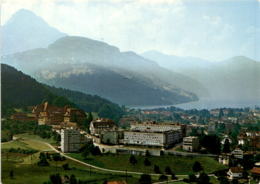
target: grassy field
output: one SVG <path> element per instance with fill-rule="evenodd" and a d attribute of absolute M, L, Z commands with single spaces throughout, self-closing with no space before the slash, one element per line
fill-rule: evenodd
<path fill-rule="evenodd" d="M 4 151 L 11 148 L 32 149 L 38 150 L 38 152 L 30 155 L 26 154 L 16 153 L 10 153 L 2 152 L 2 179 L 3 183 L 8 184 L 23 184 L 27 183 L 34 184 L 40 184 L 48 180 L 51 174 L 60 173 L 61 176 L 67 175 L 69 176 L 73 174 L 75 175 L 77 179 L 88 181 L 89 184 L 102 184 L 104 180 L 125 180 L 125 175 L 107 173 L 101 172 L 91 169 L 76 162 L 69 160 L 54 162 L 56 161 L 49 161 L 50 166 L 46 167 L 41 167 L 37 165 L 39 158 L 40 151 L 49 151 L 50 149 L 43 141 L 40 137 L 34 135 L 23 134 L 16 136 L 18 139 L 13 141 L 1 144 Z M 136 184 L 140 176 L 128 176 L 128 184 Z M 70 170 L 63 170 L 62 165 L 66 163 L 69 163 Z M 14 177 L 12 180 L 10 177 L 10 173 L 11 169 L 14 173 Z"/>
<path fill-rule="evenodd" d="M 145 157 L 141 156 L 135 156 L 137 160 L 137 164 L 133 165 L 129 163 L 129 155 L 120 155 L 110 154 L 98 156 L 90 156 L 86 161 L 82 158 L 81 154 L 77 153 L 71 153 L 67 154 L 75 158 L 100 167 L 109 168 L 107 169 L 123 170 L 134 171 L 148 173 L 153 173 L 154 165 L 159 165 L 161 172 L 164 172 L 166 166 L 169 166 L 175 174 L 188 174 L 192 173 L 192 166 L 195 161 L 199 161 L 202 165 L 206 173 L 211 173 L 214 171 L 226 168 L 226 167 L 220 164 L 212 158 L 208 157 L 192 157 L 170 156 L 162 156 L 158 157 L 152 156 L 148 158 L 151 163 L 151 166 L 145 166 L 144 161 Z"/>
<path fill-rule="evenodd" d="M 27 183 L 34 184 L 40 184 L 48 180 L 50 174 L 58 173 L 63 176 L 68 175 L 69 176 L 73 174 L 77 177 L 75 178 L 86 181 L 91 184 L 102 184 L 104 180 L 125 180 L 125 175 L 115 175 L 107 173 L 98 173 L 94 171 L 90 171 L 89 169 L 83 169 L 74 164 L 73 162 L 67 160 L 58 163 L 57 165 L 53 162 L 51 162 L 51 165 L 47 167 L 40 167 L 35 164 L 29 165 L 31 164 L 18 164 L 14 162 L 10 161 L 6 161 L 2 162 L 2 179 L 3 183 L 8 184 L 23 184 Z M 135 184 L 139 178 L 133 178 L 128 176 L 128 182 L 131 184 Z M 71 169 L 64 171 L 61 165 L 69 162 Z M 14 173 L 14 177 L 12 180 L 9 175 L 9 174 L 12 169 Z"/>

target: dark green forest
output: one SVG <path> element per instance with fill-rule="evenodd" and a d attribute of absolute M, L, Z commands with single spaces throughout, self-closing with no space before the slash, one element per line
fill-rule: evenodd
<path fill-rule="evenodd" d="M 83 93 L 60 88 L 51 87 L 40 83 L 28 75 L 25 74 L 6 64 L 1 64 L 1 77 L 2 85 L 1 89 L 2 97 L 2 117 L 6 117 L 11 115 L 14 111 L 14 108 L 24 108 L 28 106 L 36 105 L 47 101 L 51 104 L 61 107 L 67 105 L 80 108 L 88 112 L 98 112 L 100 117 L 110 118 L 116 120 L 120 118 L 123 113 L 122 108 L 118 105 L 111 102 L 98 96 L 88 95 Z"/>

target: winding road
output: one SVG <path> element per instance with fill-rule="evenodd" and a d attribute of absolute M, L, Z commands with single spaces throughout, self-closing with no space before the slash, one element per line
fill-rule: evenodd
<path fill-rule="evenodd" d="M 89 164 L 79 160 L 67 155 L 62 152 L 58 150 L 50 144 L 45 142 L 42 142 L 51 148 L 54 151 L 60 154 L 68 159 L 72 160 L 81 164 L 88 167 L 98 170 L 106 172 L 115 173 L 125 174 L 126 172 L 126 171 L 121 170 L 117 170 L 109 169 L 104 168 Z M 140 175 L 144 174 L 148 174 L 152 176 L 159 176 L 162 174 L 148 173 L 137 172 L 131 171 L 127 171 L 127 175 L 128 174 Z M 156 182 L 153 184 L 163 184 L 168 182 L 181 181 L 179 180 L 167 180 L 169 181 Z M 178 177 L 186 177 L 189 175 L 175 175 Z M 210 176 L 217 177 L 213 174 L 208 175 Z M 166 176 L 170 176 L 172 175 L 168 175 Z"/>

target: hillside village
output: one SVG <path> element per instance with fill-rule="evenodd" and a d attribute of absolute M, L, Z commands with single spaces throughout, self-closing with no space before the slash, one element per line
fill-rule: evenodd
<path fill-rule="evenodd" d="M 70 108 L 69 106 L 57 107 L 46 102 L 45 103 L 30 107 L 31 112 L 23 113 L 15 113 L 9 118 L 18 121 L 36 121 L 40 125 L 52 127 L 52 131 L 60 135 L 60 143 L 56 148 L 64 153 L 74 153 L 81 152 L 85 145 L 93 144 L 99 150 L 100 154 L 124 154 L 144 156 L 149 155 L 153 156 L 174 155 L 185 157 L 196 157 L 201 155 L 213 158 L 223 165 L 227 166 L 227 170 L 215 174 L 220 176 L 224 176 L 231 181 L 238 181 L 242 182 L 252 180 L 259 181 L 260 175 L 259 150 L 260 152 L 260 132 L 259 128 L 260 112 L 260 108 L 250 109 L 222 109 L 187 111 L 176 108 L 144 110 L 127 109 L 124 116 L 117 122 L 104 118 L 88 119 L 89 115 L 77 108 Z M 89 119 L 89 123 L 87 127 L 81 126 Z"/>
<path fill-rule="evenodd" d="M 1 78 L 1 178 L 0 183 L 9 184 L 260 184 L 260 68 L 259 41 L 260 21 L 259 0 L 239 1 L 226 0 L 222 1 L 170 0 L 111 0 L 107 1 L 93 0 L 32 0 L 26 1 L 8 0 L 1 4 L 1 62 L 0 66 Z"/>

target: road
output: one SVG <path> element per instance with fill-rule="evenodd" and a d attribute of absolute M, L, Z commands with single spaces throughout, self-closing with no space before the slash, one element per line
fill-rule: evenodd
<path fill-rule="evenodd" d="M 45 142 L 42 142 L 47 145 L 52 149 L 50 150 L 52 150 L 60 154 L 68 159 L 72 160 L 88 167 L 88 168 L 90 167 L 94 169 L 106 172 L 112 173 L 116 173 L 125 174 L 126 172 L 126 171 L 121 170 L 117 170 L 109 169 L 98 167 L 94 165 L 89 164 L 74 158 L 69 156 L 58 150 L 50 144 Z M 152 176 L 159 176 L 162 174 L 148 173 L 136 172 L 132 171 L 128 171 L 127 170 L 127 174 L 141 175 L 144 174 L 148 174 Z M 163 184 L 168 182 L 181 181 L 179 180 L 170 180 L 168 181 L 156 182 L 153 184 Z M 178 177 L 188 177 L 188 175 L 175 175 Z M 208 175 L 210 176 L 217 177 L 213 174 Z M 172 176 L 170 175 L 166 175 L 170 177 Z"/>

